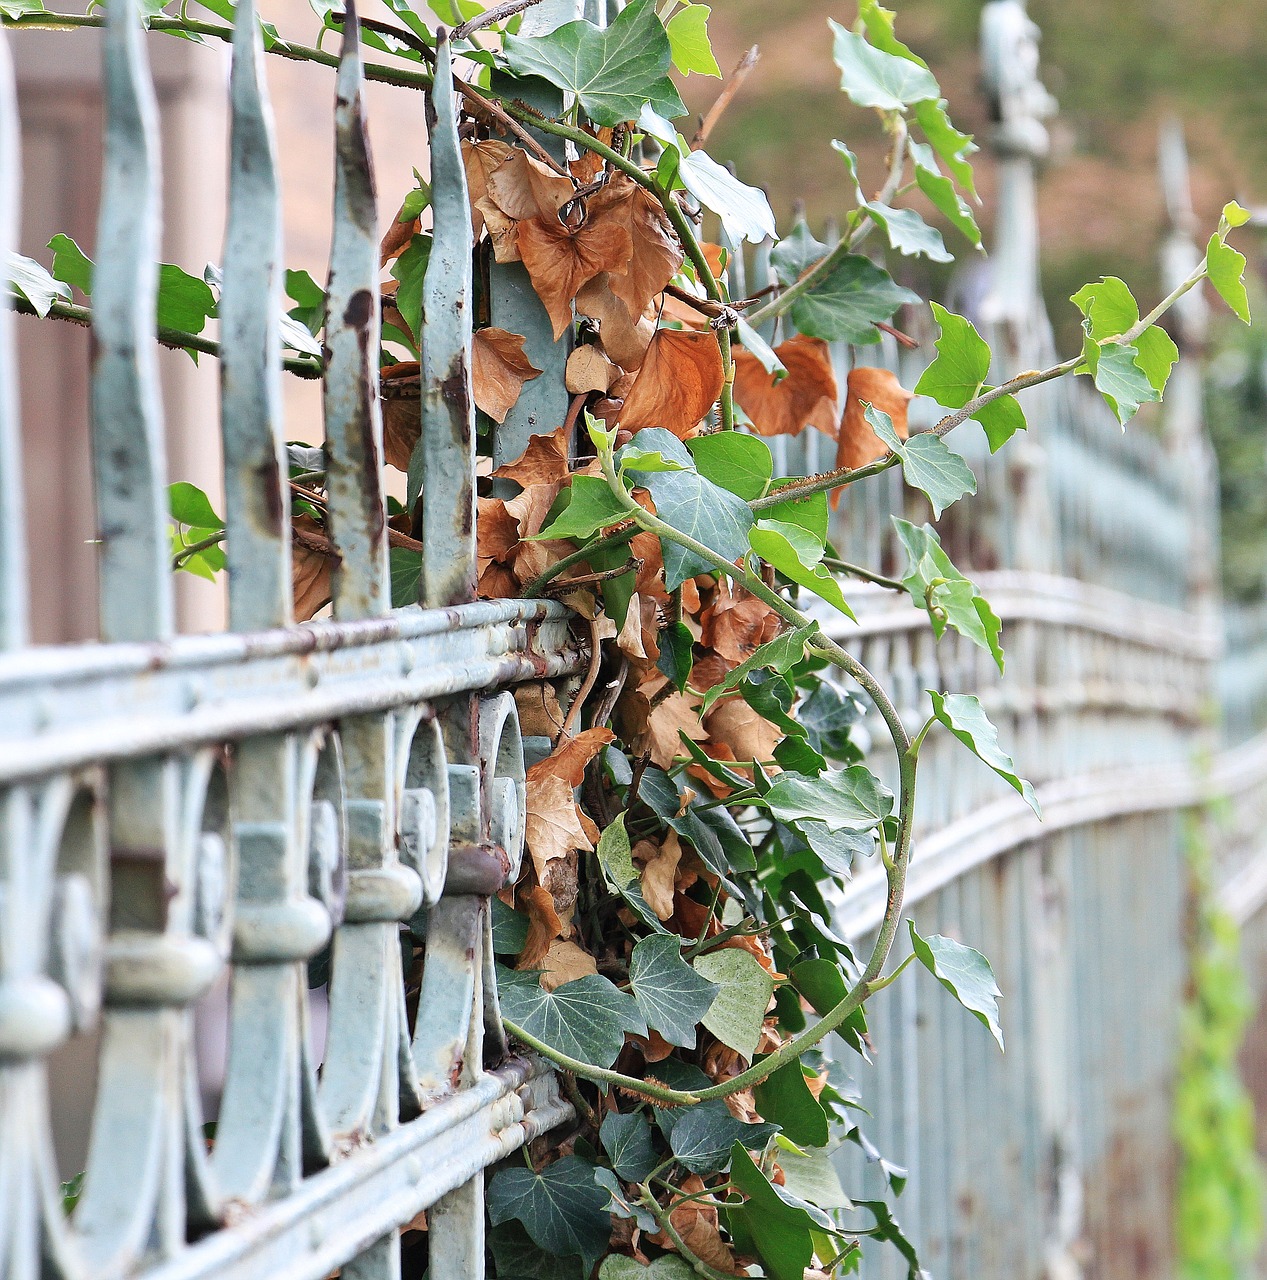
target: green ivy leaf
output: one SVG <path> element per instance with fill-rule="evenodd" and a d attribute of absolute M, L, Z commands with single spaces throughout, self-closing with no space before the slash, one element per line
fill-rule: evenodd
<path fill-rule="evenodd" d="M 662 428 L 649 428 L 638 432 L 631 443 L 639 449 L 657 452 L 672 460 L 680 461 L 675 449 L 686 459 L 689 471 L 646 472 L 633 467 L 628 468 L 636 483 L 650 492 L 660 519 L 699 542 L 727 561 L 735 561 L 748 550 L 748 532 L 753 522 L 752 512 L 743 499 L 698 474 L 690 455 L 672 433 Z M 667 539 L 662 539 L 667 590 L 673 590 L 688 578 L 712 567 L 700 557 Z"/>
<path fill-rule="evenodd" d="M 1023 409 L 1015 397 L 1008 394 L 987 403 L 974 414 L 974 418 L 983 427 L 992 453 L 998 451 L 1017 432 L 1026 429 L 1027 425 Z"/>
<path fill-rule="evenodd" d="M 176 482 L 168 486 L 169 511 L 172 519 L 181 524 L 202 530 L 216 531 L 225 528 L 224 521 L 215 511 L 206 493 L 198 487 L 188 482 Z"/>
<path fill-rule="evenodd" d="M 953 125 L 948 114 L 948 104 L 944 98 L 923 100 L 914 106 L 914 115 L 928 142 L 949 170 L 960 187 L 972 198 L 976 198 L 973 170 L 969 157 L 978 150 L 971 135 L 962 132 Z"/>
<path fill-rule="evenodd" d="M 390 275 L 399 282 L 396 294 L 396 305 L 417 347 L 422 324 L 422 303 L 424 280 L 431 253 L 432 239 L 430 235 L 415 234 L 406 248 L 391 265 Z"/>
<path fill-rule="evenodd" d="M 1162 397 L 1138 365 L 1136 348 L 1128 344 L 1109 344 L 1099 345 L 1088 339 L 1084 349 L 1084 358 L 1093 375 L 1095 385 L 1123 427 L 1137 412 L 1141 403 L 1158 401 Z"/>
<path fill-rule="evenodd" d="M 695 72 L 717 78 L 722 75 L 710 42 L 707 26 L 711 11 L 709 6 L 690 2 L 687 7 L 672 16 L 666 27 L 671 49 L 673 64 L 683 76 Z"/>
<path fill-rule="evenodd" d="M 1002 1050 L 1005 1044 L 999 1021 L 998 998 L 1001 994 L 996 984 L 990 964 L 984 955 L 973 948 L 937 934 L 924 938 L 917 932 L 913 920 L 907 920 L 915 954 L 919 960 L 955 998 L 989 1030 Z"/>
<path fill-rule="evenodd" d="M 496 1265 L 496 1273 L 500 1280 L 584 1280 L 579 1259 L 575 1257 L 562 1257 L 537 1247 L 518 1220 L 512 1219 L 493 1228 L 488 1232 L 488 1244 Z"/>
<path fill-rule="evenodd" d="M 609 1254 L 603 1261 L 598 1274 L 598 1280 L 696 1280 L 696 1274 L 679 1254 L 666 1254 L 644 1265 L 633 1258 L 622 1254 Z"/>
<path fill-rule="evenodd" d="M 877 435 L 900 459 L 907 484 L 926 494 L 933 508 L 935 518 L 939 518 L 946 508 L 965 495 L 976 492 L 976 478 L 963 457 L 949 448 L 939 436 L 931 432 L 924 432 L 902 441 L 894 429 L 889 415 L 866 404 L 865 418 Z"/>
<path fill-rule="evenodd" d="M 854 1205 L 844 1191 L 834 1167 L 829 1150 L 813 1149 L 804 1152 L 799 1150 L 790 1142 L 780 1137 L 776 1142 L 776 1160 L 784 1175 L 784 1188 L 794 1195 L 824 1209 L 851 1209 Z"/>
<path fill-rule="evenodd" d="M 526 943 L 530 923 L 527 916 L 512 909 L 494 895 L 490 900 L 492 939 L 494 954 L 515 956 L 519 955 Z"/>
<path fill-rule="evenodd" d="M 46 317 L 53 303 L 57 301 L 70 302 L 72 294 L 68 285 L 55 279 L 41 264 L 30 258 L 11 252 L 7 258 L 7 280 L 14 290 L 29 302 L 41 318 Z"/>
<path fill-rule="evenodd" d="M 861 255 L 848 254 L 831 273 L 794 302 L 790 308 L 790 317 L 800 333 L 830 341 L 842 340 L 851 344 L 859 345 L 879 342 L 879 334 L 875 327 L 876 322 L 889 320 L 900 305 L 921 303 L 922 299 L 910 290 L 897 285 L 886 272 Z"/>
<path fill-rule="evenodd" d="M 673 1126 L 669 1143 L 675 1157 L 690 1171 L 699 1174 L 711 1174 L 726 1168 L 736 1142 L 746 1148 L 761 1149 L 777 1130 L 774 1123 L 746 1123 L 735 1118 L 721 1099 L 694 1105 L 687 1109 Z"/>
<path fill-rule="evenodd" d="M 803 1280 L 804 1271 L 811 1263 L 814 1251 L 811 1233 L 816 1223 L 805 1209 L 788 1204 L 743 1148 L 736 1144 L 732 1154 L 730 1178 L 747 1198 L 742 1204 L 730 1207 L 729 1216 L 738 1222 L 755 1246 L 768 1274 L 776 1280 Z"/>
<path fill-rule="evenodd" d="M 907 106 L 926 100 L 938 100 L 940 92 L 936 79 L 927 68 L 906 58 L 873 47 L 861 36 L 829 19 L 829 25 L 834 35 L 833 58 L 841 73 L 841 90 L 858 106 L 876 108 L 883 111 L 901 111 Z"/>
<path fill-rule="evenodd" d="M 824 822 L 812 819 L 803 819 L 795 825 L 812 851 L 827 870 L 840 877 L 849 877 L 852 873 L 852 865 L 855 857 L 871 855 L 874 848 L 874 836 L 869 832 L 859 832 L 847 830 L 834 831 Z"/>
<path fill-rule="evenodd" d="M 688 149 L 684 154 L 679 152 L 676 166 L 677 174 L 686 190 L 702 205 L 718 215 L 725 231 L 733 244 L 738 244 L 745 239 L 754 243 L 777 237 L 775 218 L 767 196 L 762 190 L 744 183 L 703 151 Z"/>
<path fill-rule="evenodd" d="M 1013 759 L 1001 749 L 996 728 L 989 720 L 976 697 L 971 695 L 943 694 L 930 690 L 935 716 L 944 725 L 980 759 L 1021 794 L 1037 816 L 1041 818 L 1041 809 L 1032 785 L 1017 775 Z"/>
<path fill-rule="evenodd" d="M 894 31 L 896 14 L 878 4 L 878 0 L 859 0 L 858 11 L 867 35 L 874 46 L 888 53 L 905 58 L 922 67 L 927 67 L 927 63 L 896 38 Z"/>
<path fill-rule="evenodd" d="M 770 266 L 779 282 L 786 287 L 794 284 L 806 270 L 824 257 L 828 251 L 828 246 L 814 238 L 806 222 L 802 219 L 796 223 L 791 233 L 772 248 L 770 255 Z"/>
<path fill-rule="evenodd" d="M 855 1207 L 865 1209 L 875 1218 L 875 1225 L 869 1233 L 872 1239 L 892 1244 L 908 1263 L 910 1280 L 926 1280 L 928 1273 L 921 1269 L 918 1253 L 894 1216 L 889 1205 L 884 1200 L 864 1201 L 854 1201 Z"/>
<path fill-rule="evenodd" d="M 548 1253 L 562 1257 L 579 1256 L 587 1273 L 607 1250 L 611 1229 L 608 1213 L 609 1192 L 594 1181 L 595 1165 L 571 1154 L 547 1166 L 541 1173 L 519 1166 L 499 1170 L 489 1182 L 487 1200 L 489 1217 L 494 1226 L 512 1220 L 520 1221 L 535 1244 Z"/>
<path fill-rule="evenodd" d="M 640 1201 L 627 1193 L 614 1172 L 605 1168 L 595 1168 L 594 1177 L 597 1184 L 609 1193 L 608 1211 L 614 1216 L 634 1220 L 638 1229 L 646 1233 L 654 1233 L 659 1229 L 655 1218 Z"/>
<path fill-rule="evenodd" d="M 92 285 L 93 263 L 83 252 L 74 240 L 63 234 L 57 234 L 48 243 L 47 247 L 53 251 L 52 273 L 54 278 L 76 288 L 87 297 L 91 297 Z"/>
<path fill-rule="evenodd" d="M 701 976 L 681 958 L 681 938 L 667 934 L 656 934 L 641 939 L 634 947 L 630 960 L 630 986 L 648 1027 L 659 1032 L 670 1044 L 693 1049 L 696 1043 L 696 1026 L 718 996 L 718 987 Z"/>
<path fill-rule="evenodd" d="M 825 545 L 829 527 L 829 510 L 826 492 L 816 492 L 800 498 L 791 498 L 761 509 L 761 519 L 794 525 L 804 530 L 820 545 Z M 779 489 L 797 482 L 795 477 L 773 479 L 770 493 L 775 494 Z"/>
<path fill-rule="evenodd" d="M 392 607 L 399 608 L 417 604 L 419 600 L 419 584 L 422 566 L 422 552 L 393 546 L 389 551 L 389 566 Z"/>
<path fill-rule="evenodd" d="M 940 639 L 948 625 L 993 656 L 1001 673 L 1004 668 L 1004 654 L 1000 642 L 1001 622 L 973 583 L 958 570 L 942 548 L 937 532 L 928 524 L 918 527 L 897 517 L 891 517 L 907 555 L 908 564 L 902 580 L 916 605 L 928 610 L 935 636 Z"/>
<path fill-rule="evenodd" d="M 970 321 L 949 311 L 936 302 L 931 302 L 931 309 L 941 332 L 935 344 L 937 355 L 924 371 L 915 387 L 915 394 L 929 397 L 945 408 L 958 410 L 978 395 L 988 376 L 991 360 L 990 349 Z"/>
<path fill-rule="evenodd" d="M 765 802 L 774 816 L 785 823 L 794 824 L 805 818 L 821 821 L 831 830 L 870 831 L 893 813 L 894 795 L 864 766 L 856 765 L 842 771 L 833 771 L 816 778 L 787 773 L 780 775 L 765 796 Z"/>
<path fill-rule="evenodd" d="M 191 275 L 173 264 L 160 264 L 156 320 L 158 326 L 176 329 L 193 334 L 200 334 L 205 327 L 207 320 L 216 316 L 217 308 L 214 292 L 204 279 Z"/>
<path fill-rule="evenodd" d="M 1070 298 L 1084 315 L 1084 331 L 1097 343 L 1125 332 L 1139 320 L 1138 306 L 1127 285 L 1118 277 L 1104 277 L 1100 281 L 1086 284 Z"/>
<path fill-rule="evenodd" d="M 774 989 L 774 980 L 750 953 L 740 948 L 724 947 L 698 956 L 692 964 L 696 972 L 721 989 L 701 1022 L 711 1033 L 728 1046 L 750 1060 L 754 1055 L 770 998 Z"/>
<path fill-rule="evenodd" d="M 824 958 L 815 958 L 802 961 L 792 967 L 789 976 L 796 991 L 805 998 L 820 1016 L 824 1016 L 844 1000 L 848 992 L 839 964 Z M 868 1058 L 866 1038 L 868 1026 L 864 1008 L 859 1006 L 836 1032 L 864 1059 Z"/>
<path fill-rule="evenodd" d="M 1179 360 L 1179 350 L 1170 335 L 1158 325 L 1152 325 L 1137 338 L 1134 344 L 1136 351 L 1135 363 L 1145 375 L 1160 397 L 1163 393 L 1174 365 Z"/>
<path fill-rule="evenodd" d="M 941 173 L 935 150 L 930 146 L 912 140 L 907 147 L 914 161 L 916 181 L 924 195 L 953 226 L 977 249 L 982 248 L 982 236 L 974 215 L 970 207 L 957 192 L 953 180 Z"/>
<path fill-rule="evenodd" d="M 567 23 L 546 35 L 531 37 L 507 35 L 503 44 L 510 72 L 518 76 L 540 76 L 563 91 L 575 94 L 593 124 L 612 127 L 637 118 L 643 105 L 649 103 L 656 112 L 671 119 L 685 115 L 685 108 L 668 75 L 673 56 L 670 40 L 655 11 L 653 0 L 633 0 L 604 30 L 584 20 Z"/>
<path fill-rule="evenodd" d="M 758 1112 L 766 1120 L 779 1126 L 785 1136 L 798 1146 L 823 1147 L 828 1143 L 829 1129 L 827 1113 L 810 1090 L 798 1058 L 775 1071 L 765 1080 L 754 1087 L 754 1096 Z"/>
<path fill-rule="evenodd" d="M 661 630 L 658 637 L 659 656 L 656 667 L 670 679 L 679 692 L 685 689 L 693 664 L 693 650 L 694 638 L 689 628 L 684 622 L 676 621 L 668 624 Z"/>
<path fill-rule="evenodd" d="M 725 431 L 694 437 L 685 443 L 700 474 L 705 478 L 747 501 L 763 496 L 773 476 L 773 458 L 768 445 L 760 437 L 736 431 Z"/>
<path fill-rule="evenodd" d="M 787 377 L 787 369 L 770 345 L 753 326 L 740 316 L 737 321 L 737 331 L 740 343 L 744 349 L 757 358 L 763 369 L 778 382 Z"/>
<path fill-rule="evenodd" d="M 1217 233 L 1211 237 L 1207 248 L 1206 262 L 1209 279 L 1221 298 L 1244 323 L 1251 324 L 1251 317 L 1248 297 L 1244 283 L 1246 260 L 1244 256 L 1226 242 L 1224 236 Z"/>
<path fill-rule="evenodd" d="M 624 1032 L 647 1035 L 647 1028 L 635 1000 L 600 975 L 591 975 L 563 984 L 550 993 L 542 988 L 534 971 L 513 971 L 497 965 L 498 991 L 504 1016 L 561 1053 L 598 1067 L 610 1067 L 624 1044 Z"/>
<path fill-rule="evenodd" d="M 620 1113 L 608 1112 L 600 1127 L 600 1141 L 610 1160 L 613 1168 L 620 1177 L 631 1182 L 642 1182 L 658 1164 L 659 1159 L 653 1145 L 650 1124 L 642 1113 Z"/>
<path fill-rule="evenodd" d="M 569 503 L 556 518 L 530 540 L 555 539 L 583 539 L 628 517 L 627 512 L 604 478 L 576 475 L 571 480 Z"/>
<path fill-rule="evenodd" d="M 48 12 L 41 0 L 4 0 L 0 5 L 0 14 L 9 19 L 17 18 L 25 14 Z"/>
<path fill-rule="evenodd" d="M 817 629 L 817 623 L 810 623 L 803 627 L 787 630 L 759 647 L 736 667 L 731 670 L 722 681 L 705 691 L 700 714 L 705 714 L 724 693 L 739 686 L 751 672 L 758 670 L 772 670 L 785 674 L 804 657 L 805 645 Z"/>
<path fill-rule="evenodd" d="M 644 922 L 655 931 L 664 932 L 664 927 L 645 900 L 641 891 L 639 874 L 632 861 L 630 842 L 625 825 L 625 813 L 620 813 L 600 835 L 596 855 L 607 882 L 613 891 L 619 893 Z"/>
<path fill-rule="evenodd" d="M 898 208 L 869 200 L 863 206 L 885 234 L 892 249 L 907 256 L 924 256 L 935 262 L 944 263 L 953 261 L 954 257 L 946 247 L 940 231 L 929 225 L 914 209 Z"/>
<path fill-rule="evenodd" d="M 853 620 L 854 615 L 844 597 L 839 583 L 820 562 L 823 554 L 823 545 L 800 526 L 763 518 L 749 533 L 749 541 L 753 552 L 787 577 L 820 597 Z"/>

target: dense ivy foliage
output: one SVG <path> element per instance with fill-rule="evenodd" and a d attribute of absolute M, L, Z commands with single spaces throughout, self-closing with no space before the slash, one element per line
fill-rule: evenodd
<path fill-rule="evenodd" d="M 906 591 L 940 637 L 948 626 L 1004 664 L 1001 622 L 975 585 L 953 565 L 933 527 L 894 519 L 908 558 L 899 582 L 842 562 L 828 540 L 829 494 L 896 467 L 936 517 L 977 489 L 973 471 L 945 438 L 965 420 L 980 421 L 995 451 L 1026 427 L 1018 392 L 1069 373 L 1090 376 L 1121 423 L 1162 394 L 1178 351 L 1156 321 L 1180 295 L 1207 279 L 1245 320 L 1244 259 L 1226 240 L 1247 214 L 1229 203 L 1199 268 L 1145 316 L 1123 282 L 1109 276 L 1076 293 L 1085 338 L 1070 360 L 998 383 L 988 346 L 968 321 L 936 306 L 937 353 L 912 391 L 866 355 L 919 299 L 885 269 L 891 255 L 951 260 L 943 231 L 978 249 L 971 139 L 952 124 L 934 72 L 896 37 L 892 12 L 860 0 L 855 24 L 824 31 L 846 101 L 880 118 L 891 146 L 884 186 L 868 199 L 846 142 L 824 157 L 841 175 L 840 242 L 829 248 L 800 225 L 780 240 L 767 198 L 677 129 L 684 110 L 674 76 L 717 74 L 705 6 L 688 0 L 632 0 L 605 30 L 578 20 L 545 35 L 522 34 L 518 12 L 484 26 L 478 5 L 431 1 L 475 73 L 458 80 L 481 312 L 470 372 L 485 443 L 539 371 L 525 352 L 525 337 L 489 323 L 489 281 L 507 263 L 520 263 L 558 338 L 576 338 L 564 375 L 572 410 L 484 480 L 478 509 L 479 592 L 488 597 L 552 595 L 569 603 L 593 647 L 593 667 L 580 688 L 543 683 L 519 691 L 524 729 L 547 744 L 529 770 L 525 875 L 493 901 L 501 1012 L 512 1036 L 562 1068 L 578 1121 L 489 1179 L 490 1249 L 497 1276 L 614 1280 L 762 1274 L 785 1280 L 855 1271 L 865 1236 L 893 1245 L 914 1277 L 920 1265 L 887 1200 L 857 1199 L 834 1172 L 832 1150 L 852 1140 L 900 1195 L 905 1177 L 868 1142 L 845 1064 L 825 1057 L 826 1038 L 867 1055 L 866 1003 L 916 961 L 1004 1046 L 990 963 L 969 945 L 909 929 L 910 960 L 885 972 L 900 926 L 920 749 L 930 732 L 949 732 L 1038 812 L 1039 804 L 971 691 L 930 689 L 929 718 L 912 733 L 874 677 L 822 628 L 828 615 L 852 616 L 843 573 Z M 421 556 L 419 375 L 430 190 L 421 178 L 383 238 L 384 455 L 406 478 L 406 499 L 390 513 L 393 596 L 399 606 L 416 601 Z M 316 445 L 291 447 L 296 615 L 308 618 L 328 601 L 333 550 L 325 530 L 324 455 Z M 91 262 L 59 236 L 50 270 L 25 259 L 10 273 L 21 306 L 82 321 L 91 302 Z M 195 352 L 216 350 L 201 334 L 216 314 L 218 275 L 163 268 L 159 338 Z M 391 59 L 375 75 L 426 88 L 440 38 L 406 0 L 392 2 L 399 24 L 367 24 L 365 42 Z M 194 484 L 172 486 L 174 564 L 211 577 L 224 567 L 224 523 Z M 834 930 L 830 904 L 860 860 L 883 864 L 889 905 L 870 953 L 861 956 Z M 320 372 L 324 293 L 310 277 L 291 272 L 285 340 L 293 373 Z M 812 425 L 838 438 L 837 468 L 818 476 L 777 478 L 768 438 Z M 769 239 L 777 284 L 758 297 L 731 296 L 725 265 L 739 246 Z M 896 759 L 896 794 L 864 764 L 858 726 L 867 701 L 878 711 Z M 230 29 L 153 9 L 152 27 L 211 41 Z M 934 430 L 909 434 L 906 407 L 918 393 L 947 411 Z M 855 366 L 842 397 L 827 342 L 852 344 Z M 37 0 L 6 0 L 10 18 L 54 22 Z M 345 15 L 319 3 L 324 26 L 338 32 Z M 413 984 L 422 950 L 404 933 Z M 289 43 L 287 57 L 327 56 Z M 231 5 L 202 3 L 225 21 Z"/>

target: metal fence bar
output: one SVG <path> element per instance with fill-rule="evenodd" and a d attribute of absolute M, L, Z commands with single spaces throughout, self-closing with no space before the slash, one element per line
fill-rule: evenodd
<path fill-rule="evenodd" d="M 108 8 L 104 38 L 104 71 L 106 126 L 97 258 L 93 283 L 95 352 L 92 373 L 93 460 L 100 549 L 101 636 L 108 641 L 162 639 L 173 627 L 172 585 L 168 557 L 165 450 L 153 333 L 159 252 L 159 196 L 157 107 L 144 49 L 137 0 L 119 0 Z"/>
<path fill-rule="evenodd" d="M 12 314 L 6 307 L 0 310 L 0 651 L 17 648 L 26 643 L 29 632 L 27 566 L 22 485 L 22 456 Z M 20 202 L 20 143 L 12 66 L 6 37 L 0 34 L 0 262 L 16 248 Z"/>
<path fill-rule="evenodd" d="M 220 304 L 221 340 L 221 431 L 224 454 L 230 625 L 244 632 L 289 624 L 292 616 L 291 556 L 281 389 L 281 208 L 272 120 L 263 71 L 263 49 L 254 0 L 242 0 L 236 14 L 231 81 L 231 123 L 229 211 Z"/>

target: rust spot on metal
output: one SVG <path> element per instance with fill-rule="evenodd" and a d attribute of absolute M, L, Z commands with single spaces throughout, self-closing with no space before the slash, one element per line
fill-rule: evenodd
<path fill-rule="evenodd" d="M 359 331 L 365 329 L 369 324 L 373 311 L 373 294 L 368 290 L 362 289 L 352 294 L 344 311 L 343 320 L 344 325 Z"/>
<path fill-rule="evenodd" d="M 281 530 L 285 523 L 285 514 L 283 506 L 279 469 L 272 461 L 260 465 L 259 472 L 260 485 L 267 513 L 268 527 L 272 530 Z"/>

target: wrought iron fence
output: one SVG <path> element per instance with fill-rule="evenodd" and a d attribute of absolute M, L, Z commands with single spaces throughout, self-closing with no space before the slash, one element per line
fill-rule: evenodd
<path fill-rule="evenodd" d="M 335 104 L 337 184 L 324 402 L 331 532 L 339 554 L 332 620 L 292 626 L 289 521 L 279 387 L 279 203 L 259 34 L 250 2 L 239 4 L 232 73 L 232 172 L 221 320 L 231 629 L 223 636 L 173 635 L 161 418 L 151 345 L 159 221 L 155 115 L 136 0 L 114 0 L 105 33 L 107 132 L 95 317 L 93 428 L 101 554 L 101 645 L 28 648 L 19 445 L 10 314 L 0 310 L 0 1278 L 182 1277 L 395 1278 L 402 1228 L 427 1210 L 432 1280 L 483 1275 L 482 1169 L 571 1114 L 551 1073 L 506 1046 L 492 977 L 489 896 L 517 872 L 524 834 L 524 747 L 509 685 L 576 673 L 586 660 L 561 606 L 531 601 L 474 602 L 475 439 L 469 388 L 472 293 L 468 201 L 442 40 L 431 130 L 434 243 L 425 283 L 422 396 L 425 451 L 423 608 L 390 609 L 378 399 L 378 243 L 356 18 L 349 5 Z M 1169 1274 L 1169 1086 L 1183 970 L 1184 811 L 1218 795 L 1240 816 L 1222 866 L 1225 897 L 1247 919 L 1267 900 L 1259 813 L 1267 785 L 1264 741 L 1201 763 L 1216 651 L 1210 466 L 1189 393 L 1159 435 L 1124 436 L 1075 390 L 1048 389 L 1031 409 L 1031 438 L 1009 458 L 974 457 L 984 501 L 944 527 L 1008 627 L 1010 673 L 1001 681 L 970 644 L 932 638 L 925 616 L 868 587 L 857 590 L 859 627 L 831 624 L 918 725 L 926 688 L 976 688 L 1044 801 L 1045 826 L 957 753 L 929 744 L 910 899 L 919 926 L 980 945 L 994 961 L 1010 1015 L 1006 1058 L 954 1010 L 909 982 L 876 1003 L 872 1068 L 856 1081 L 877 1119 L 879 1147 L 910 1170 L 902 1214 L 940 1276 L 1159 1277 Z M 992 303 L 993 343 L 1017 369 L 1037 365 L 1050 340 L 1037 289 L 1033 128 L 1002 111 L 1003 227 Z M 64 1213 L 49 1132 L 48 1063 L 72 1037 L 101 1037 L 92 1144 L 79 1203 Z M 524 335 L 534 364 L 558 375 L 565 354 L 518 265 L 494 266 L 488 303 L 494 323 Z M 893 471 L 841 508 L 834 535 L 844 555 L 868 564 L 895 557 L 887 516 L 907 503 Z M 210 1144 L 200 1103 L 194 1020 L 201 1001 L 228 983 L 229 1039 L 223 1094 Z M 491 444 L 498 463 L 564 418 L 561 375 L 532 382 Z M 16 111 L 6 69 L 0 88 L 0 248 L 12 245 L 18 199 Z M 839 902 L 839 926 L 863 939 L 880 919 L 882 879 L 862 874 Z M 324 1041 L 310 1018 L 310 960 L 329 949 Z M 782 446 L 788 469 L 826 464 L 826 443 L 808 434 Z M 421 990 L 405 992 L 401 927 L 426 946 Z M 576 15 L 572 0 L 527 15 L 543 27 Z M 884 359 L 913 386 L 917 358 L 884 347 Z M 882 1180 L 880 1164 L 842 1153 L 863 1183 Z M 898 1264 L 867 1255 L 868 1280 Z"/>

